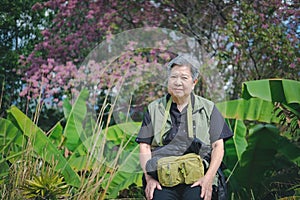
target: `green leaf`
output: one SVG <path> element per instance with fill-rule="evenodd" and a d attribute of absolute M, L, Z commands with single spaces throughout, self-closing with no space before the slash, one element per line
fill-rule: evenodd
<path fill-rule="evenodd" d="M 7 111 L 11 118 L 13 118 L 18 126 L 22 131 L 24 135 L 28 137 L 31 141 L 34 151 L 46 161 L 51 165 L 55 164 L 55 170 L 62 173 L 67 183 L 73 186 L 78 187 L 80 186 L 80 180 L 78 175 L 70 166 L 65 158 L 61 154 L 57 149 L 55 145 L 51 143 L 51 141 L 46 136 L 44 132 L 38 127 L 23 113 L 17 108 L 14 106 Z"/>
<path fill-rule="evenodd" d="M 123 150 L 120 157 L 119 167 L 119 171 L 122 172 L 137 173 L 142 172 L 142 170 L 140 166 L 139 155 L 139 146 L 137 145 L 135 145 L 134 149 L 130 150 Z"/>
<path fill-rule="evenodd" d="M 247 129 L 243 121 L 237 120 L 236 119 L 235 125 L 233 139 L 235 146 L 236 152 L 239 161 L 240 160 L 242 155 L 245 151 L 248 144 L 247 143 L 246 139 Z"/>
<path fill-rule="evenodd" d="M 139 157 L 139 146 L 134 141 L 136 137 L 135 137 L 140 127 L 141 123 L 130 122 L 132 123 L 126 123 L 117 125 L 110 127 L 107 135 L 107 139 L 114 142 L 114 144 L 125 144 L 126 146 L 120 148 L 118 151 L 122 151 L 121 152 L 118 162 L 118 169 L 111 182 L 109 186 L 108 193 L 108 198 L 117 198 L 118 192 L 122 190 L 127 188 L 134 183 L 135 185 L 140 186 L 142 185 L 141 181 L 143 172 L 140 166 Z"/>
<path fill-rule="evenodd" d="M 217 103 L 216 105 L 217 107 L 224 117 L 229 119 L 248 120 L 257 121 L 271 123 L 271 122 L 278 123 L 279 119 L 273 114 L 274 106 L 272 102 L 270 102 L 257 98 L 250 98 L 249 100 L 241 99 L 223 102 Z"/>
<path fill-rule="evenodd" d="M 298 81 L 283 79 L 267 79 L 265 80 L 261 80 L 251 81 L 243 83 L 242 96 L 243 98 L 247 99 L 256 97 L 270 102 L 280 102 L 286 104 L 290 104 L 295 103 L 300 104 L 300 82 Z"/>
<path fill-rule="evenodd" d="M 101 164 L 105 158 L 108 167 L 110 161 L 114 160 L 118 150 L 115 150 L 115 146 L 116 147 L 120 148 L 121 143 L 125 143 L 130 140 L 128 144 L 124 149 L 119 158 L 119 162 L 123 163 L 122 168 L 126 166 L 130 166 L 132 170 L 136 169 L 140 165 L 137 157 L 132 158 L 128 159 L 128 155 L 135 151 L 135 148 L 139 146 L 134 142 L 134 140 L 137 133 L 141 124 L 140 122 L 132 122 L 128 123 L 120 124 L 108 127 L 107 133 L 105 139 L 103 136 L 104 130 L 87 138 L 87 139 L 82 142 L 82 144 L 78 145 L 69 159 L 69 162 L 72 168 L 79 170 L 88 170 L 96 164 L 98 163 Z M 104 155 L 100 155 L 103 145 L 105 145 L 105 151 Z"/>
<path fill-rule="evenodd" d="M 98 166 L 102 164 L 102 159 L 104 158 L 99 157 L 98 152 L 97 153 L 98 148 L 96 147 L 94 151 L 87 149 L 84 143 L 80 144 L 69 158 L 68 161 L 71 167 L 77 171 L 86 170 L 90 170 L 94 168 L 92 167 Z M 91 144 L 94 142 L 95 142 L 92 137 L 91 138 L 86 140 L 85 142 L 88 143 L 90 142 Z"/>
<path fill-rule="evenodd" d="M 27 142 L 26 138 L 23 136 L 21 131 L 10 121 L 6 119 L 0 118 L 0 154 L 2 159 L 0 159 L 0 163 L 6 165 L 8 160 L 11 163 L 15 162 L 24 152 L 23 147 L 26 146 Z"/>
<path fill-rule="evenodd" d="M 9 177 L 8 178 L 9 172 L 9 166 L 7 162 L 0 162 L 0 184 L 4 184 L 5 180 L 10 180 L 8 179 Z M 2 156 L 1 153 L 0 156 Z"/>
<path fill-rule="evenodd" d="M 59 121 L 52 129 L 52 130 L 49 135 L 50 136 L 48 136 L 51 141 L 52 139 L 53 145 L 54 143 L 57 147 L 60 146 L 63 141 L 64 137 L 63 136 L 63 128 Z"/>
<path fill-rule="evenodd" d="M 108 129 L 107 137 L 106 135 L 107 140 L 116 142 L 116 144 L 120 144 L 122 140 L 126 139 L 124 138 L 130 139 L 128 138 L 132 138 L 132 135 L 136 135 L 140 127 L 141 123 L 139 122 L 128 122 L 130 123 L 125 123 L 119 124 L 112 126 L 111 125 Z"/>
<path fill-rule="evenodd" d="M 250 129 L 250 133 L 248 139 L 248 145 L 246 150 L 241 157 L 240 166 L 235 174 L 235 176 L 240 184 L 250 188 L 261 183 L 267 171 L 273 170 L 277 168 L 279 160 L 277 160 L 278 154 L 284 155 L 289 162 L 293 161 L 299 165 L 300 148 L 293 145 L 284 138 L 278 134 L 279 130 L 275 126 L 268 124 L 264 125 L 260 124 Z"/>
<path fill-rule="evenodd" d="M 118 194 L 119 191 L 126 189 L 128 189 L 130 185 L 134 184 L 138 186 L 142 186 L 142 178 L 143 172 L 140 166 L 139 157 L 139 146 L 135 144 L 135 148 L 131 151 L 122 150 L 120 158 L 117 172 L 112 176 L 114 176 L 109 186 L 108 193 L 108 197 L 111 198 L 116 198 Z"/>
<path fill-rule="evenodd" d="M 63 109 L 65 118 L 68 119 L 72 109 L 72 106 L 69 99 L 68 98 L 64 98 L 63 101 Z"/>
<path fill-rule="evenodd" d="M 86 102 L 87 99 L 89 94 L 88 90 L 84 89 L 80 92 L 80 93 L 73 106 L 69 114 L 67 114 L 68 116 L 64 132 L 64 137 L 66 138 L 66 142 L 65 145 L 70 151 L 74 151 L 78 145 L 82 142 L 80 136 L 85 133 L 82 132 L 84 132 L 83 128 L 83 124 L 86 114 L 87 111 Z"/>
<path fill-rule="evenodd" d="M 276 147 L 273 135 L 276 137 L 279 135 L 270 131 L 266 128 L 264 126 L 260 125 L 254 133 L 249 137 L 249 141 L 247 149 L 244 153 L 240 162 L 240 167 L 237 171 L 236 174 L 239 182 L 246 187 L 250 187 L 255 185 L 259 183 L 263 177 L 266 170 L 272 168 L 272 162 L 276 154 Z"/>
<path fill-rule="evenodd" d="M 283 137 L 279 137 L 277 141 L 278 145 L 278 152 L 284 156 L 290 161 L 291 161 L 297 165 L 299 168 L 300 166 L 300 147 L 295 144 L 290 142 L 287 138 Z"/>
<path fill-rule="evenodd" d="M 225 154 L 223 160 L 223 161 L 227 167 L 227 168 L 232 170 L 236 167 L 235 166 L 241 159 L 242 154 L 244 153 L 248 144 L 246 140 L 247 129 L 243 121 L 239 120 L 234 120 L 232 123 L 234 127 L 234 131 L 233 129 L 234 134 L 232 138 L 225 142 Z"/>
<path fill-rule="evenodd" d="M 13 123 L 10 121 L 6 119 L 0 118 L 0 153 L 7 154 L 11 146 L 17 146 L 20 148 L 23 146 L 24 142 L 26 143 L 26 141 L 23 140 L 22 134 L 17 127 L 15 127 Z"/>
<path fill-rule="evenodd" d="M 70 157 L 68 161 L 70 165 L 73 169 L 77 171 L 86 170 L 91 170 L 91 167 L 89 166 L 93 166 L 93 163 L 89 164 L 88 166 L 88 163 L 90 163 L 90 160 L 88 155 L 87 154 L 83 155 L 77 154 L 77 152 L 76 152 L 74 153 L 70 156 Z"/>
<path fill-rule="evenodd" d="M 124 172 L 120 173 L 119 170 L 115 175 L 115 177 L 109 188 L 107 198 L 113 199 L 117 198 L 119 191 L 126 189 L 128 189 L 130 185 L 132 185 L 134 182 L 137 186 L 141 186 L 142 184 L 142 177 L 143 173 L 142 172 L 138 173 L 128 173 Z"/>

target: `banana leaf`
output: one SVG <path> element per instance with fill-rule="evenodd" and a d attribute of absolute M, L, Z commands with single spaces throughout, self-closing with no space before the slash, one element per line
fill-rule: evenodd
<path fill-rule="evenodd" d="M 264 125 L 260 124 L 250 129 L 250 133 L 248 139 L 248 145 L 246 150 L 243 154 L 240 161 L 240 166 L 235 173 L 235 177 L 237 178 L 239 183 L 247 187 L 257 186 L 261 183 L 265 176 L 267 171 L 272 171 L 272 169 L 277 169 L 279 164 L 283 164 L 283 162 L 279 162 L 278 155 L 285 157 L 286 162 L 286 166 L 280 166 L 287 168 L 294 164 L 299 166 L 300 156 L 300 148 L 295 145 L 291 143 L 285 138 L 279 135 L 278 130 L 275 126 L 268 124 Z"/>
<path fill-rule="evenodd" d="M 257 98 L 251 98 L 247 100 L 243 99 L 234 100 L 223 102 L 217 103 L 216 105 L 219 110 L 222 114 L 224 118 L 230 119 L 245 120 L 257 121 L 269 123 L 278 123 L 280 119 L 274 116 L 274 112 L 274 104 L 271 102 L 267 101 Z"/>
<path fill-rule="evenodd" d="M 57 123 L 56 123 L 54 127 L 52 129 L 48 137 L 52 142 L 53 144 L 59 148 L 60 148 L 64 140 L 63 132 L 63 128 L 60 122 L 59 122 Z"/>
<path fill-rule="evenodd" d="M 112 181 L 111 181 L 107 192 L 108 196 L 106 197 L 111 198 L 116 198 L 118 195 L 119 191 L 126 189 L 128 189 L 133 183 L 137 186 L 142 186 L 142 178 L 143 172 L 140 166 L 139 157 L 139 146 L 135 145 L 133 149 L 130 151 L 126 150 L 126 149 L 121 151 L 123 152 L 121 153 L 117 171 L 113 176 Z"/>
<path fill-rule="evenodd" d="M 300 82 L 298 81 L 291 80 L 285 79 L 267 79 L 263 80 L 258 80 L 254 81 L 244 82 L 242 88 L 242 98 L 247 99 L 256 97 L 270 102 L 281 102 L 285 104 L 294 104 L 292 103 L 300 104 Z"/>
<path fill-rule="evenodd" d="M 251 120 L 269 123 L 279 123 L 279 119 L 274 114 L 274 103 L 279 102 L 287 105 L 296 115 L 300 116 L 300 82 L 298 81 L 283 79 L 267 79 L 265 80 L 260 80 L 245 82 L 243 83 L 242 92 L 242 99 L 235 100 L 224 102 L 218 103 L 216 105 L 225 118 L 245 120 Z"/>
<path fill-rule="evenodd" d="M 250 81 L 243 84 L 242 98 L 237 100 L 222 102 L 216 105 L 226 119 L 230 119 L 231 125 L 234 129 L 234 137 L 225 143 L 225 155 L 224 160 L 228 168 L 225 173 L 229 179 L 230 189 L 237 198 L 240 194 L 241 199 L 247 199 L 254 196 L 257 197 L 266 190 L 262 189 L 268 185 L 274 185 L 281 178 L 284 184 L 288 181 L 295 181 L 297 175 L 289 175 L 283 178 L 278 176 L 270 175 L 271 172 L 286 171 L 293 173 L 294 166 L 299 167 L 300 152 L 298 146 L 287 138 L 280 135 L 279 129 L 271 124 L 279 124 L 280 119 L 276 116 L 274 104 L 278 102 L 285 105 L 286 108 L 299 117 L 300 105 L 300 91 L 299 82 L 291 80 L 278 79 L 268 80 Z M 247 127 L 241 123 L 237 124 L 236 120 L 252 121 L 251 123 L 247 123 Z M 265 124 L 259 124 L 251 128 L 256 122 L 262 122 Z"/>
<path fill-rule="evenodd" d="M 99 151 L 98 151 L 101 146 L 101 143 L 99 139 L 95 134 L 84 141 L 79 145 L 77 147 L 68 159 L 68 161 L 71 167 L 77 171 L 93 170 L 93 167 L 98 166 L 103 164 L 103 160 L 104 158 L 99 155 Z"/>
<path fill-rule="evenodd" d="M 7 162 L 0 162 L 0 184 L 5 184 L 6 180 L 8 180 L 9 170 L 9 166 Z"/>
<path fill-rule="evenodd" d="M 132 136 L 137 134 L 137 133 L 139 130 L 141 123 L 139 122 L 129 122 L 127 123 L 123 123 L 112 126 L 109 127 L 107 137 L 106 135 L 107 140 L 116 142 L 116 144 L 120 144 L 121 143 L 123 139 L 133 139 Z"/>
<path fill-rule="evenodd" d="M 299 118 L 300 118 L 300 83 L 299 81 L 284 79 L 266 79 L 268 80 L 263 80 L 251 81 L 243 83 L 242 90 L 242 98 L 246 99 L 255 98 L 259 98 L 274 103 L 278 102 L 283 104 Z"/>
<path fill-rule="evenodd" d="M 78 174 L 72 169 L 67 161 L 57 149 L 57 148 L 40 128 L 35 125 L 28 117 L 17 108 L 14 106 L 8 110 L 9 117 L 14 124 L 18 126 L 25 136 L 29 138 L 32 144 L 34 151 L 46 161 L 55 167 L 54 169 L 62 173 L 67 183 L 75 187 L 79 187 L 81 183 Z"/>
<path fill-rule="evenodd" d="M 80 151 L 80 148 L 76 149 L 69 159 L 69 163 L 75 168 L 88 170 L 100 164 L 106 166 L 103 168 L 112 168 L 112 171 L 117 170 L 109 176 L 113 176 L 109 183 L 108 177 L 101 183 L 101 187 L 105 189 L 108 185 L 107 194 L 107 198 L 116 198 L 120 190 L 128 189 L 130 185 L 134 184 L 141 187 L 142 170 L 139 161 L 139 147 L 134 140 L 141 124 L 140 122 L 129 122 L 108 127 L 106 136 L 104 141 L 103 134 L 105 130 L 103 130 L 97 136 L 96 134 L 85 140 L 82 144 L 87 150 L 87 152 Z M 99 155 L 99 150 L 103 145 L 105 145 L 104 158 Z M 106 174 L 102 174 L 102 176 L 107 176 Z M 116 165 L 112 164 L 117 161 Z"/>
<path fill-rule="evenodd" d="M 233 137 L 226 141 L 224 151 L 225 149 L 225 153 L 223 159 L 224 164 L 225 162 L 226 169 L 224 172 L 227 177 L 229 177 L 234 169 L 235 169 L 241 159 L 242 154 L 244 153 L 248 145 L 246 138 L 247 130 L 247 129 L 243 121 L 239 120 L 233 120 L 235 121 L 231 122 L 233 125 L 233 129 L 234 133 Z"/>
<path fill-rule="evenodd" d="M 19 129 L 13 125 L 10 121 L 6 119 L 0 118 L 0 184 L 3 184 L 5 180 L 9 174 L 9 162 L 11 163 L 15 161 L 18 157 L 24 153 L 23 148 L 23 147 L 26 143 L 26 140 Z"/>
<path fill-rule="evenodd" d="M 68 117 L 67 120 L 63 135 L 66 138 L 65 145 L 70 151 L 74 151 L 82 142 L 84 133 L 83 123 L 85 119 L 87 113 L 87 109 L 86 102 L 89 94 L 88 90 L 84 89 L 80 92 L 80 93 L 70 111 L 70 105 L 68 101 L 64 101 L 64 111 L 66 116 Z"/>
<path fill-rule="evenodd" d="M 26 139 L 23 136 L 20 130 L 10 121 L 6 119 L 0 118 L 0 153 L 7 156 L 10 152 L 11 151 L 16 151 L 20 150 L 21 151 L 23 147 L 26 143 Z"/>

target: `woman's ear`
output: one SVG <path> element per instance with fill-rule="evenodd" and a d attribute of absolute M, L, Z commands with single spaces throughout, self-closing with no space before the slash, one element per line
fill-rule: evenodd
<path fill-rule="evenodd" d="M 192 89 L 194 90 L 194 88 L 198 81 L 198 79 L 196 79 L 193 81 L 193 85 Z"/>

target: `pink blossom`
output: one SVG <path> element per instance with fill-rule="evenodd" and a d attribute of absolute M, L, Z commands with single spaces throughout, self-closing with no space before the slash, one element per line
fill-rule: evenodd
<path fill-rule="evenodd" d="M 259 14 L 259 15 L 262 21 L 266 20 L 265 19 L 265 15 L 262 13 Z"/>
<path fill-rule="evenodd" d="M 46 48 L 48 47 L 48 42 L 43 42 L 43 47 Z"/>
<path fill-rule="evenodd" d="M 25 87 L 20 93 L 19 95 L 22 97 L 24 97 L 28 92 L 28 87 Z"/>
<path fill-rule="evenodd" d="M 262 28 L 267 29 L 268 29 L 269 25 L 268 24 L 264 24 L 263 23 Z"/>
<path fill-rule="evenodd" d="M 93 19 L 94 17 L 94 11 L 92 10 L 90 10 L 86 16 L 87 19 Z"/>
<path fill-rule="evenodd" d="M 294 69 L 296 67 L 295 63 L 291 63 L 289 66 L 289 67 Z"/>
<path fill-rule="evenodd" d="M 42 4 L 38 2 L 36 3 L 32 6 L 32 10 L 34 11 L 42 9 Z"/>
<path fill-rule="evenodd" d="M 57 107 L 63 107 L 63 102 L 61 101 L 59 101 L 57 105 L 59 106 Z"/>
<path fill-rule="evenodd" d="M 136 17 L 131 21 L 134 23 L 138 23 L 139 21 L 140 20 Z"/>
<path fill-rule="evenodd" d="M 46 29 L 46 30 L 41 31 L 41 34 L 45 37 L 49 37 L 51 33 Z"/>

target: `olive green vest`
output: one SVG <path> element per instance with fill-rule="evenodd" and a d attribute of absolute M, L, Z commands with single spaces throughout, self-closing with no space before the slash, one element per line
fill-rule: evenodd
<path fill-rule="evenodd" d="M 199 139 L 205 144 L 209 146 L 211 145 L 209 131 L 210 122 L 210 118 L 214 105 L 214 103 L 202 97 L 192 94 L 195 98 L 194 105 L 192 111 L 193 126 L 194 135 Z M 151 117 L 151 121 L 153 126 L 154 132 L 154 137 L 152 143 L 153 147 L 159 146 L 160 142 L 160 136 L 164 119 L 165 110 L 167 102 L 167 96 L 163 96 L 165 97 L 160 98 L 149 104 L 148 109 Z M 168 132 L 171 128 L 171 118 L 169 114 L 165 128 L 164 134 Z"/>

